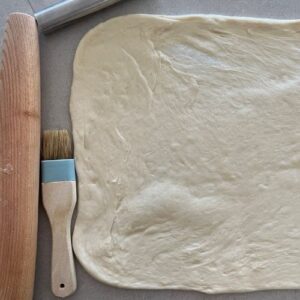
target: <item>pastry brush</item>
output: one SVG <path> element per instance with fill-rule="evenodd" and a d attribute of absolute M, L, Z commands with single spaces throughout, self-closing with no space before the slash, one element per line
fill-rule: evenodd
<path fill-rule="evenodd" d="M 71 221 L 73 212 L 76 202 L 76 186 L 75 163 L 72 153 L 72 146 L 71 139 L 67 130 L 48 130 L 43 133 L 42 155 L 44 160 L 41 161 L 42 181 L 42 195 L 43 203 L 49 219 L 52 231 L 52 272 L 51 276 L 52 286 L 52 292 L 59 297 L 67 297 L 75 291 L 77 286 L 75 269 L 71 241 Z"/>

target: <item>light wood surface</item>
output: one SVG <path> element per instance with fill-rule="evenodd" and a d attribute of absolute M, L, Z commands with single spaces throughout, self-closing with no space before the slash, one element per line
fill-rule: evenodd
<path fill-rule="evenodd" d="M 31 16 L 23 14 L 11 14 L 8 19 L 3 43 L 2 60 L 0 74 L 0 300 L 26 300 L 32 299 L 35 269 L 38 209 L 39 169 L 40 137 L 40 77 L 39 56 L 38 35 L 35 21 Z"/>
<path fill-rule="evenodd" d="M 51 273 L 52 289 L 53 294 L 59 297 L 66 297 L 72 294 L 77 289 L 76 277 L 71 240 L 71 224 L 72 216 L 76 202 L 76 182 L 51 182 L 51 183 L 42 183 L 42 189 L 43 203 L 45 208 L 51 225 L 52 233 L 52 269 Z"/>

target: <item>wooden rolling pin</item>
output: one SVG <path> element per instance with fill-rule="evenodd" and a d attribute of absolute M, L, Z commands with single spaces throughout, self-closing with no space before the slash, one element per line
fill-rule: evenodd
<path fill-rule="evenodd" d="M 40 155 L 40 73 L 38 35 L 35 19 L 27 14 L 14 13 L 9 16 L 7 23 L 3 45 L 2 60 L 0 67 L 0 300 L 27 300 L 32 299 L 35 273 L 38 210 L 39 173 Z"/>

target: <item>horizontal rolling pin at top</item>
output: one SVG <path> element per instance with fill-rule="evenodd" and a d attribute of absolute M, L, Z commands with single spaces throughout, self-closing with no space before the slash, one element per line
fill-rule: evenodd
<path fill-rule="evenodd" d="M 1 58 L 0 77 L 0 300 L 27 300 L 32 299 L 34 282 L 37 232 L 39 177 L 40 143 L 40 73 L 38 35 L 35 19 L 29 15 L 18 13 L 9 15 L 6 27 Z"/>

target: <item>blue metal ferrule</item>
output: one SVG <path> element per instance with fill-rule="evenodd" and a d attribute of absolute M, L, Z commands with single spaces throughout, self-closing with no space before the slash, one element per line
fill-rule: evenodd
<path fill-rule="evenodd" d="M 76 181 L 75 168 L 75 164 L 74 159 L 60 159 L 56 160 L 45 160 L 41 161 L 41 172 L 42 182 L 45 183 L 51 182 L 72 181 Z"/>

